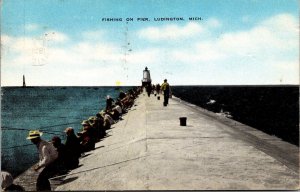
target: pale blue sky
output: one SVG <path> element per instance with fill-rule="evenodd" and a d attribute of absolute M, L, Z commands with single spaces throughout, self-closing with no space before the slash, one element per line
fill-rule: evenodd
<path fill-rule="evenodd" d="M 299 84 L 299 5 L 297 0 L 158 0 L 154 1 L 124 0 L 3 0 L 1 7 L 1 35 L 2 39 L 1 82 L 2 86 L 22 85 L 22 75 L 25 73 L 28 85 L 117 85 L 139 85 L 142 77 L 142 71 L 146 65 L 150 69 L 153 83 L 161 83 L 164 78 L 168 78 L 171 84 L 181 85 L 242 84 Z M 162 22 L 154 21 L 157 17 L 183 17 L 186 21 L 166 21 Z M 103 22 L 102 18 L 122 18 L 123 22 Z M 203 17 L 201 21 L 189 22 L 188 17 Z M 147 17 L 151 21 L 141 22 L 135 21 L 140 17 Z M 130 22 L 125 21 L 128 16 L 135 19 Z"/>

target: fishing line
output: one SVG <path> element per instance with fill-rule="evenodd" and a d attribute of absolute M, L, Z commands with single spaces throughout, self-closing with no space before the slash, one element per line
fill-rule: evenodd
<path fill-rule="evenodd" d="M 91 171 L 94 170 L 103 168 L 119 164 L 124 163 L 126 162 L 135 160 L 146 157 L 147 156 L 148 156 L 150 155 L 146 155 L 144 156 L 140 156 L 135 158 L 129 159 L 115 163 L 110 164 L 98 167 L 92 168 L 77 172 L 63 175 L 58 176 L 50 178 L 48 179 L 52 179 L 51 180 L 59 178 L 68 176 L 78 174 L 85 172 Z"/>
<path fill-rule="evenodd" d="M 148 156 L 159 155 L 166 153 L 167 152 L 160 152 L 160 153 L 144 155 L 145 156 L 140 156 L 135 158 L 129 159 L 115 163 L 110 164 L 98 167 L 92 168 L 77 172 L 63 175 L 58 176 L 50 178 L 50 180 L 58 179 L 59 178 L 68 176 L 82 173 L 95 170 L 98 169 L 105 168 L 111 166 L 112 166 L 123 163 L 135 160 L 142 158 L 144 158 Z M 175 151 L 180 150 L 186 148 L 187 148 L 199 145 L 199 143 L 194 144 L 196 145 L 185 146 L 187 147 L 179 148 L 175 149 Z M 144 138 L 145 139 L 140 139 L 142 140 L 146 139 Z"/>
<path fill-rule="evenodd" d="M 151 156 L 160 155 L 165 153 L 167 153 L 163 151 L 161 152 L 152 154 L 148 154 L 143 156 L 140 156 L 135 158 L 129 159 L 115 163 L 110 164 L 98 167 L 92 168 L 77 172 L 63 175 L 58 176 L 50 178 L 51 180 L 72 175 L 79 174 L 85 172 L 92 171 L 98 169 L 104 168 L 115 165 L 131 161 L 136 160 L 142 158 L 146 158 L 144 157 Z M 176 151 L 196 146 L 201 145 L 201 143 L 195 143 L 195 144 L 179 148 L 175 148 L 174 150 Z M 144 138 L 140 140 L 144 140 L 146 139 L 147 141 L 147 138 Z M 139 139 L 138 141 L 140 141 Z"/>
<path fill-rule="evenodd" d="M 60 124 L 48 126 L 40 127 L 40 130 L 43 130 L 44 128 L 57 127 L 63 125 L 68 125 L 80 123 L 81 122 L 75 121 L 73 122 L 66 123 L 64 124 Z"/>
<path fill-rule="evenodd" d="M 22 128 L 16 128 L 6 127 L 2 127 L 2 130 L 13 130 L 26 131 L 30 131 L 30 130 Z M 60 133 L 63 131 L 44 131 L 43 129 L 43 132 L 48 133 Z"/>
<path fill-rule="evenodd" d="M 61 132 L 63 131 L 44 131 L 43 129 L 43 132 L 49 134 L 54 135 L 58 136 L 56 135 L 60 136 L 64 136 L 65 135 Z M 2 127 L 2 130 L 6 130 L 17 131 L 27 131 L 27 132 L 31 130 L 26 129 L 14 128 Z"/>
<path fill-rule="evenodd" d="M 81 120 L 81 118 L 72 117 L 64 116 L 55 116 L 57 117 L 53 116 L 41 116 L 35 115 L 33 116 L 26 116 L 29 117 L 40 117 L 44 118 L 42 117 L 51 118 L 62 118 L 75 119 Z"/>
<path fill-rule="evenodd" d="M 63 125 L 70 125 L 79 123 L 81 122 L 75 121 L 73 122 L 71 122 L 63 124 L 58 124 L 49 126 L 45 126 L 37 128 L 33 128 L 31 129 L 36 129 L 43 130 L 45 133 L 47 130 L 45 132 L 45 128 L 56 127 Z M 28 129 L 20 128 L 4 127 L 1 128 L 4 129 L 2 128 L 6 129 L 19 130 L 24 130 L 29 131 Z M 61 132 L 59 131 L 50 131 L 53 132 Z"/>
<path fill-rule="evenodd" d="M 5 149 L 3 150 L 7 149 L 11 149 L 21 147 L 31 146 L 35 144 L 23 144 L 25 145 L 14 146 L 10 147 L 1 148 L 2 150 Z"/>

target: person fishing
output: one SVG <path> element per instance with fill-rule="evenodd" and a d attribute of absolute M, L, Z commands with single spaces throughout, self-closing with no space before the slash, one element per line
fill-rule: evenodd
<path fill-rule="evenodd" d="M 67 127 L 69 128 L 66 128 L 64 132 L 65 132 L 67 137 L 65 142 L 66 152 L 66 168 L 69 169 L 73 169 L 78 167 L 79 163 L 79 159 L 81 155 L 81 148 L 80 141 L 77 136 L 76 136 L 73 128 L 71 127 Z"/>
<path fill-rule="evenodd" d="M 53 145 L 53 144 L 48 142 L 41 139 L 42 132 L 37 131 L 39 130 L 35 130 L 33 131 L 29 131 L 29 134 L 27 138 L 29 140 L 34 144 L 35 144 L 38 150 L 39 154 L 39 159 L 40 159 L 38 163 L 34 168 L 35 171 L 40 171 L 38 170 L 42 169 L 37 179 L 36 188 L 37 191 L 47 191 L 51 190 L 51 186 L 49 181 L 48 179 L 56 174 L 57 170 L 57 165 L 58 153 L 56 149 Z"/>
<path fill-rule="evenodd" d="M 106 110 L 110 110 L 112 107 L 114 100 L 109 96 L 111 95 L 107 95 L 106 100 Z"/>
<path fill-rule="evenodd" d="M 14 180 L 12 176 L 9 172 L 3 171 L 1 171 L 1 185 L 2 191 L 25 191 L 23 187 L 19 185 L 14 184 L 13 182 Z"/>

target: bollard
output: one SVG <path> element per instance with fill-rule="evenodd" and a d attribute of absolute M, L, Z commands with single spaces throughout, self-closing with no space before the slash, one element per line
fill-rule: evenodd
<path fill-rule="evenodd" d="M 157 100 L 160 100 L 160 96 L 157 96 Z"/>
<path fill-rule="evenodd" d="M 180 122 L 180 126 L 186 126 L 187 117 L 181 117 L 179 118 Z"/>

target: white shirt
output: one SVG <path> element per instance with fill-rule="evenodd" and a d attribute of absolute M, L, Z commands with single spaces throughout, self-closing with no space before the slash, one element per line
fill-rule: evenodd
<path fill-rule="evenodd" d="M 57 159 L 58 155 L 58 153 L 56 149 L 53 145 L 53 144 L 43 140 L 42 139 L 38 145 L 39 157 L 40 158 L 39 163 L 38 162 L 39 167 L 44 167 L 48 165 L 53 162 L 53 161 Z"/>
<path fill-rule="evenodd" d="M 118 114 L 122 114 L 122 110 L 120 106 L 118 105 L 117 105 L 113 108 L 115 109 L 120 113 Z"/>

